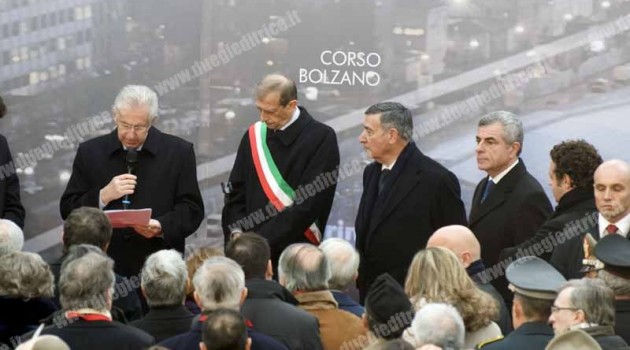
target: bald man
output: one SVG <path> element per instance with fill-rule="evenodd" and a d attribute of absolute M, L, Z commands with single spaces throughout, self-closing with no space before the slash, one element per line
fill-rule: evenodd
<path fill-rule="evenodd" d="M 630 228 L 630 164 L 622 160 L 617 159 L 604 162 L 596 170 L 594 176 L 594 192 L 595 202 L 598 212 L 598 221 L 586 229 L 583 233 L 560 244 L 554 251 L 551 258 L 551 264 L 568 279 L 583 278 L 582 267 L 582 262 L 584 258 L 583 243 L 584 236 L 589 232 L 597 240 L 609 234 L 618 234 L 626 238 L 630 238 L 629 234 Z"/>
<path fill-rule="evenodd" d="M 483 274 L 485 267 L 481 257 L 481 251 L 480 244 L 473 232 L 465 226 L 457 225 L 443 227 L 434 232 L 427 242 L 427 247 L 441 247 L 446 248 L 455 253 L 471 278 L 480 289 L 488 293 L 498 302 L 500 310 L 499 319 L 496 320 L 501 329 L 503 334 L 506 335 L 513 330 L 510 317 L 510 313 L 502 297 L 492 285 L 488 279 L 488 275 Z"/>

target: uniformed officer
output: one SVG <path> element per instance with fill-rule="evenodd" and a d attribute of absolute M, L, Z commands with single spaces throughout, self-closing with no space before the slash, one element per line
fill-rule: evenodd
<path fill-rule="evenodd" d="M 514 331 L 504 338 L 479 344 L 476 349 L 493 350 L 507 349 L 512 350 L 543 350 L 554 335 L 553 329 L 547 323 L 557 291 L 566 280 L 558 271 L 545 261 L 537 257 L 522 257 L 510 264 L 506 271 L 506 277 L 510 284 L 510 288 L 514 293 L 512 311 L 512 316 Z"/>

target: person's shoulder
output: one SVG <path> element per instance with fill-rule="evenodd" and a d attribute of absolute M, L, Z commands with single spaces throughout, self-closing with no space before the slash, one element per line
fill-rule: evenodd
<path fill-rule="evenodd" d="M 506 346 L 507 339 L 502 336 L 497 336 L 499 337 L 492 338 L 484 341 L 478 344 L 475 348 L 476 349 L 493 350 L 497 350 L 502 349 L 505 344 Z"/>
<path fill-rule="evenodd" d="M 121 333 L 126 334 L 127 336 L 139 339 L 143 341 L 153 343 L 155 339 L 151 335 L 144 331 L 128 324 L 124 324 L 113 320 L 112 325 L 121 331 Z"/>
<path fill-rule="evenodd" d="M 178 136 L 171 134 L 165 133 L 157 129 L 156 130 L 157 132 L 160 137 L 160 142 L 164 144 L 168 144 L 169 146 L 173 146 L 185 148 L 193 147 L 192 143 Z"/>

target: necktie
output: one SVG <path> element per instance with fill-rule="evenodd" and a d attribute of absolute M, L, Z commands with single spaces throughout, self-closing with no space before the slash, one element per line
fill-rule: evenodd
<path fill-rule="evenodd" d="M 378 194 L 380 195 L 385 185 L 385 183 L 390 172 L 390 170 L 388 169 L 383 169 L 381 172 L 379 179 L 378 188 Z"/>
<path fill-rule="evenodd" d="M 609 224 L 606 228 L 607 233 L 610 234 L 617 234 L 618 232 L 619 231 L 617 226 L 613 224 Z"/>
<path fill-rule="evenodd" d="M 481 202 L 483 203 L 492 190 L 495 186 L 495 183 L 491 180 L 489 179 L 485 187 L 484 192 L 482 196 Z"/>

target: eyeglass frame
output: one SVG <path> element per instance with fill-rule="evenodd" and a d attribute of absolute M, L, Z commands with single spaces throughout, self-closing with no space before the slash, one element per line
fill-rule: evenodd
<path fill-rule="evenodd" d="M 144 133 L 148 132 L 148 131 L 152 125 L 152 119 L 153 118 L 149 117 L 149 123 L 142 125 L 133 125 L 119 120 L 120 110 L 114 107 L 115 116 L 114 117 L 114 121 L 116 125 L 121 131 L 125 132 L 134 131 L 132 132 Z"/>
<path fill-rule="evenodd" d="M 580 308 L 570 307 L 559 307 L 555 305 L 552 305 L 550 308 L 551 313 L 553 314 L 560 311 L 564 310 L 577 311 L 581 310 Z"/>

